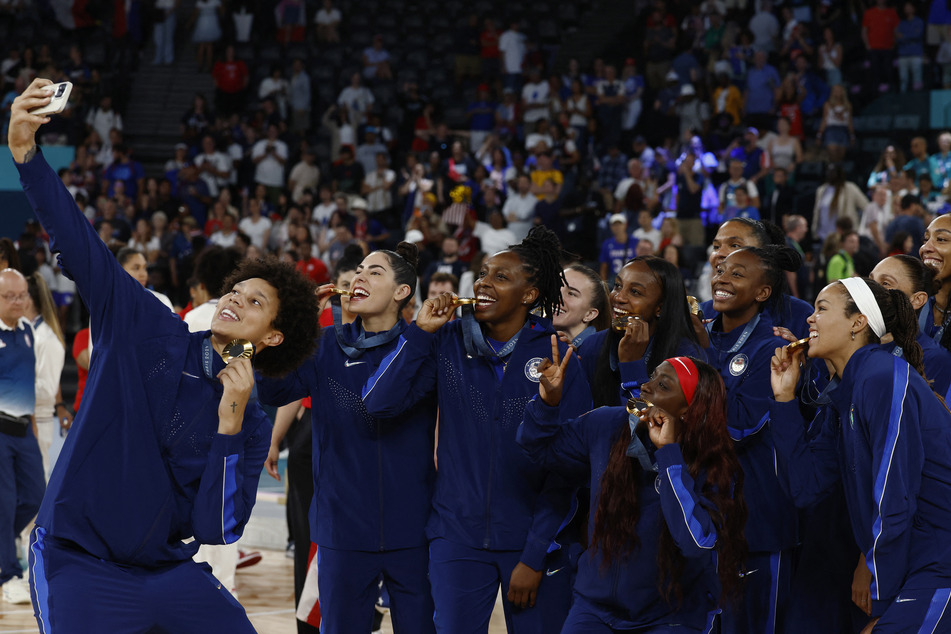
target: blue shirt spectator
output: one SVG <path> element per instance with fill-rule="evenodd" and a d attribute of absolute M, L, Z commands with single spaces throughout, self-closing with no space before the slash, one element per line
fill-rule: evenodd
<path fill-rule="evenodd" d="M 758 50 L 754 55 L 754 66 L 748 70 L 747 77 L 746 102 L 746 113 L 751 114 L 767 114 L 772 112 L 774 108 L 774 90 L 781 84 L 781 79 L 776 68 L 766 62 L 766 53 Z"/>
<path fill-rule="evenodd" d="M 609 149 L 607 154 L 602 157 L 597 179 L 600 188 L 608 192 L 614 192 L 619 182 L 627 176 L 627 163 L 628 159 L 626 155 L 620 152 L 618 147 L 614 146 Z"/>

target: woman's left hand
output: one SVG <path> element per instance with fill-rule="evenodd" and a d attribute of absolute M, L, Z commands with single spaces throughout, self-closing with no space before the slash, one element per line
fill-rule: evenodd
<path fill-rule="evenodd" d="M 552 352 L 551 359 L 545 359 L 538 365 L 537 370 L 539 377 L 539 396 L 546 404 L 553 407 L 558 406 L 562 397 L 562 391 L 565 379 L 567 365 L 573 351 L 571 345 L 567 348 L 564 358 L 561 358 L 558 346 L 558 338 L 555 334 L 551 336 Z"/>
<path fill-rule="evenodd" d="M 510 578 L 510 585 L 507 598 L 514 605 L 521 608 L 534 607 L 536 601 L 538 588 L 543 575 L 542 571 L 536 571 L 520 561 L 515 567 Z"/>
<path fill-rule="evenodd" d="M 638 316 L 631 316 L 628 321 L 624 335 L 618 345 L 618 358 L 620 362 L 629 362 L 636 361 L 642 358 L 646 350 L 650 340 L 650 334 L 649 325 L 645 320 Z"/>
<path fill-rule="evenodd" d="M 652 406 L 643 412 L 640 417 L 641 420 L 647 423 L 650 440 L 658 450 L 659 449 L 669 444 L 679 442 L 681 433 L 682 420 L 674 416 L 668 412 L 656 406 Z"/>

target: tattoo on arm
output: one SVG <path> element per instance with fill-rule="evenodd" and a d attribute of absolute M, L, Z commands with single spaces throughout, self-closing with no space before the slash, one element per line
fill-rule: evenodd
<path fill-rule="evenodd" d="M 24 156 L 23 163 L 27 163 L 31 161 L 37 153 L 37 146 L 33 144 L 33 147 L 29 150 L 27 152 Z"/>
<path fill-rule="evenodd" d="M 237 403 L 233 401 L 231 405 L 232 413 L 236 413 L 235 412 L 237 406 Z"/>

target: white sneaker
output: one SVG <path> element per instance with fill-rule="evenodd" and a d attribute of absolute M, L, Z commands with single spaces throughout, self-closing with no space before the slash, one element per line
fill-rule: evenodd
<path fill-rule="evenodd" d="M 31 597 L 28 582 L 24 579 L 15 577 L 2 584 L 2 592 L 4 601 L 14 604 L 31 604 Z"/>

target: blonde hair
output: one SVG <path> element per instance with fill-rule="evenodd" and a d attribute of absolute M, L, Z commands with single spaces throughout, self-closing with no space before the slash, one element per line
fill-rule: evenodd
<path fill-rule="evenodd" d="M 65 346 L 65 339 L 59 321 L 55 304 L 53 300 L 51 292 L 45 280 L 37 270 L 27 278 L 28 287 L 28 291 L 33 302 L 36 310 L 42 317 L 44 321 L 52 330 L 61 343 Z"/>

